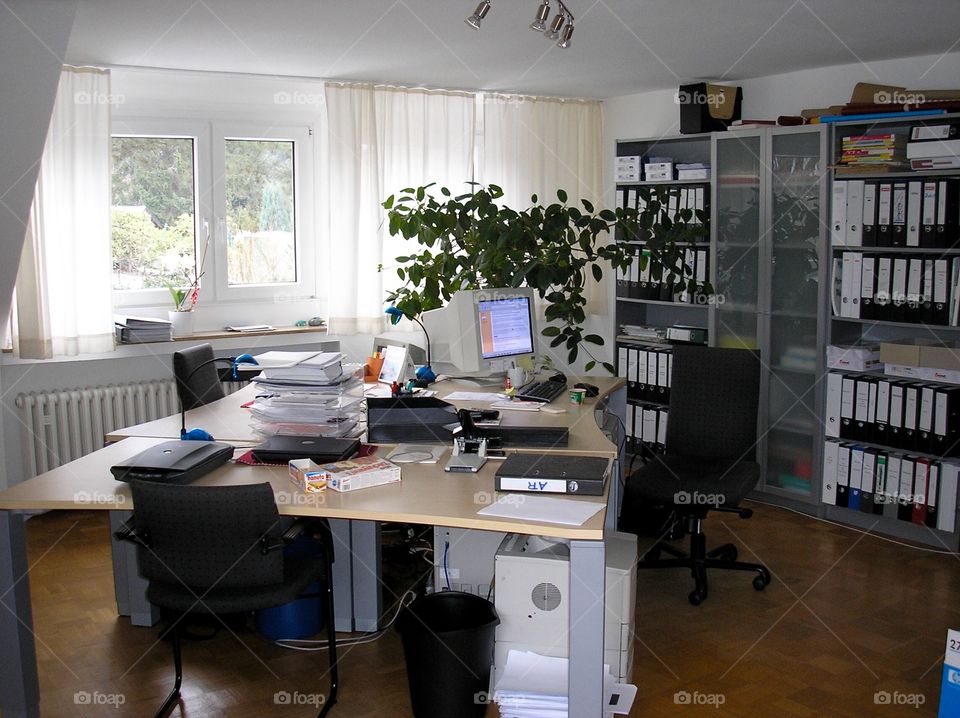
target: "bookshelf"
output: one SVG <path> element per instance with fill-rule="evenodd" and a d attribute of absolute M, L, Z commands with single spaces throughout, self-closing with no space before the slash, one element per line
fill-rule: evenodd
<path fill-rule="evenodd" d="M 761 479 L 755 492 L 770 500 L 812 513 L 819 504 L 818 463 L 820 456 L 818 411 L 824 348 L 821 328 L 824 317 L 818 289 L 826 283 L 827 264 L 820 260 L 825 254 L 827 236 L 823 219 L 827 196 L 826 168 L 828 153 L 827 128 L 807 126 L 794 128 L 769 128 L 715 134 L 712 148 L 715 188 L 712 218 L 713 283 L 717 304 L 710 317 L 711 343 L 717 346 L 754 349 L 760 352 L 762 362 L 757 459 L 761 465 Z"/>
<path fill-rule="evenodd" d="M 618 276 L 616 294 L 616 349 L 620 375 L 628 379 L 628 400 L 626 421 L 628 462 L 647 457 L 660 449 L 665 432 L 669 394 L 669 364 L 652 371 L 648 381 L 635 377 L 640 368 L 650 367 L 648 360 L 669 362 L 670 345 L 648 342 L 625 335 L 620 329 L 625 325 L 649 326 L 664 329 L 678 324 L 706 328 L 711 304 L 704 296 L 680 294 L 672 287 L 636 270 L 633 275 Z M 643 168 L 653 157 L 669 157 L 675 163 L 709 163 L 711 158 L 711 134 L 706 133 L 671 137 L 617 140 L 616 157 L 639 157 L 639 176 L 633 180 L 617 181 L 616 196 L 620 206 L 642 206 L 645 196 L 667 204 L 673 200 L 678 207 L 702 208 L 706 220 L 712 200 L 712 183 L 710 179 L 644 181 Z M 705 239 L 690 246 L 704 280 L 708 280 L 708 268 L 711 261 L 711 243 Z M 618 234 L 616 240 L 632 246 L 636 254 L 643 252 L 644 244 Z"/>
<path fill-rule="evenodd" d="M 957 125 L 960 115 L 949 115 L 910 121 L 902 119 L 837 123 L 831 128 L 831 231 L 829 256 L 833 275 L 820 292 L 828 320 L 824 324 L 827 344 L 839 345 L 905 342 L 920 338 L 943 346 L 954 346 L 960 336 L 955 318 L 951 317 L 957 271 L 960 267 L 960 248 L 955 241 L 960 218 L 950 217 L 948 233 L 938 238 L 935 233 L 923 234 L 924 191 L 928 185 L 935 187 L 939 198 L 941 184 L 960 182 L 957 169 L 907 171 L 900 167 L 859 168 L 854 173 L 839 165 L 845 137 L 894 135 L 902 153 L 914 126 Z M 825 392 L 822 413 L 821 513 L 827 518 L 944 549 L 958 550 L 954 481 L 946 478 L 960 458 L 946 456 L 956 452 L 926 437 L 920 422 L 935 422 L 937 406 L 931 401 L 926 404 L 932 413 L 923 414 L 924 395 L 960 393 L 960 387 L 876 373 L 858 373 L 831 368 L 824 376 Z M 896 185 L 904 186 L 903 235 L 893 240 L 895 219 L 891 218 L 889 234 L 880 234 L 881 197 L 895 197 Z M 850 203 L 839 206 L 847 191 L 853 192 L 855 206 L 871 207 L 870 216 L 877 215 L 876 230 L 863 218 L 859 232 L 848 234 Z M 934 273 L 944 274 L 947 305 L 934 312 Z M 836 389 L 854 398 L 855 406 L 838 408 Z M 938 510 L 945 504 L 954 507 L 947 531 Z M 860 297 L 853 298 L 854 272 L 860 274 Z M 903 293 L 892 283 L 895 272 L 904 279 Z M 891 434 L 895 422 L 903 423 L 904 437 Z M 853 411 L 852 427 L 840 425 L 847 411 Z M 857 408 L 866 419 L 858 429 Z M 906 406 L 907 391 L 913 392 L 909 411 Z M 896 213 L 897 200 L 891 200 L 891 215 Z M 850 188 L 852 182 L 864 183 L 863 187 Z M 836 194 L 838 182 L 847 186 Z"/>

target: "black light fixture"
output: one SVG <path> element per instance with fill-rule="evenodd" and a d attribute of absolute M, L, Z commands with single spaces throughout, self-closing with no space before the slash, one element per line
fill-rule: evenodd
<path fill-rule="evenodd" d="M 481 25 L 481 21 L 485 18 L 489 11 L 491 6 L 489 0 L 482 0 L 478 5 L 474 13 L 465 20 L 466 24 L 479 31 Z"/>

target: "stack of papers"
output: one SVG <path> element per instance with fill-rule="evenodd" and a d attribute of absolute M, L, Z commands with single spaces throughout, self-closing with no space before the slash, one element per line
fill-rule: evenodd
<path fill-rule="evenodd" d="M 115 315 L 115 330 L 117 343 L 140 343 L 164 341 L 171 341 L 172 324 L 169 320 L 160 319 Z"/>
<path fill-rule="evenodd" d="M 550 657 L 527 651 L 510 650 L 508 654 L 507 661 L 494 693 L 494 700 L 498 705 L 501 718 L 568 718 L 567 678 L 568 674 L 568 659 Z M 628 714 L 638 691 L 632 684 L 617 684 L 609 671 L 609 667 L 605 665 L 604 682 L 604 714 Z"/>
<path fill-rule="evenodd" d="M 353 436 L 363 431 L 363 366 L 358 364 L 342 364 L 343 355 L 338 352 L 294 352 L 272 351 L 256 356 L 261 374 L 253 379 L 260 391 L 251 408 L 252 427 L 259 436 L 288 435 L 315 436 Z"/>

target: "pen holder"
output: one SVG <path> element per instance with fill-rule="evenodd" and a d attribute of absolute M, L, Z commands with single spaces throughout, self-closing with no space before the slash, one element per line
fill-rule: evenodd
<path fill-rule="evenodd" d="M 364 381 L 368 383 L 377 382 L 384 362 L 384 358 L 367 357 L 364 373 Z"/>

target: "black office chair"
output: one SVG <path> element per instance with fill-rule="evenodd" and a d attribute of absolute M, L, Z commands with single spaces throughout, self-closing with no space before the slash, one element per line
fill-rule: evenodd
<path fill-rule="evenodd" d="M 183 412 L 202 406 L 225 396 L 218 370 L 214 362 L 214 353 L 210 344 L 201 344 L 173 353 L 173 370 L 177 385 L 178 395 Z"/>
<path fill-rule="evenodd" d="M 755 462 L 760 369 L 759 356 L 753 351 L 695 346 L 676 346 L 673 350 L 671 387 L 665 453 L 654 457 L 631 475 L 626 486 L 620 520 L 621 530 L 642 533 L 635 521 L 645 507 L 660 505 L 672 509 L 674 518 L 667 536 L 660 536 L 638 564 L 638 568 L 688 567 L 695 580 L 695 588 L 689 595 L 690 604 L 699 605 L 708 595 L 707 569 L 717 568 L 756 572 L 753 587 L 760 591 L 770 583 L 770 572 L 762 565 L 737 561 L 737 548 L 730 543 L 708 551 L 701 523 L 709 511 L 726 511 L 748 519 L 753 511 L 737 506 L 758 482 L 761 467 Z M 690 534 L 690 549 L 688 555 L 667 542 L 682 537 L 686 531 Z M 661 551 L 670 554 L 674 558 L 659 560 Z"/>
<path fill-rule="evenodd" d="M 116 533 L 117 538 L 136 543 L 139 573 L 148 581 L 147 598 L 153 604 L 173 614 L 165 633 L 172 639 L 175 668 L 175 686 L 156 714 L 156 718 L 167 716 L 179 700 L 182 681 L 181 622 L 190 613 L 237 614 L 285 604 L 299 597 L 309 585 L 323 576 L 330 668 L 330 689 L 318 717 L 325 716 L 337 700 L 338 678 L 332 583 L 333 544 L 327 520 L 300 520 L 284 533 L 270 483 L 222 487 L 174 485 L 155 482 L 131 481 L 134 509 L 133 517 Z M 299 535 L 314 535 L 319 535 L 317 555 L 292 556 L 281 550 Z"/>

